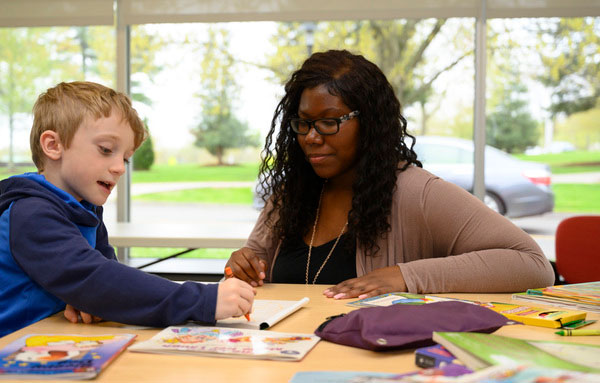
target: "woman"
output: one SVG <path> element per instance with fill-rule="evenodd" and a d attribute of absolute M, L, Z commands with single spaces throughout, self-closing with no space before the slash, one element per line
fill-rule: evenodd
<path fill-rule="evenodd" d="M 277 107 L 265 145 L 261 167 L 262 184 L 267 202 L 245 247 L 233 253 L 228 263 L 237 277 L 257 286 L 266 281 L 278 283 L 336 284 L 323 292 L 326 296 L 336 298 L 363 298 L 393 291 L 407 291 L 416 293 L 467 292 L 510 292 L 551 285 L 555 281 L 551 266 L 536 243 L 525 233 L 464 190 L 423 170 L 413 149 L 414 138 L 406 132 L 406 121 L 391 85 L 378 67 L 361 56 L 343 50 L 312 54 L 285 85 L 285 95 Z"/>

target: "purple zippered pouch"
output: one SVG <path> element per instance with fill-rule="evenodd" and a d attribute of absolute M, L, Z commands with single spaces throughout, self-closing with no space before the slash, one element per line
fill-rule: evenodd
<path fill-rule="evenodd" d="M 331 318 L 319 326 L 314 333 L 323 339 L 336 343 L 377 351 L 383 350 L 417 348 L 435 344 L 432 339 L 433 331 L 456 332 L 464 331 L 490 333 L 507 324 L 507 318 L 496 312 L 482 306 L 456 301 L 448 301 L 419 305 L 394 305 L 383 307 L 372 307 L 360 308 L 345 314 Z"/>

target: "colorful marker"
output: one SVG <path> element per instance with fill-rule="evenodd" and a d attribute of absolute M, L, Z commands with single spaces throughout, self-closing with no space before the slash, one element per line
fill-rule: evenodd
<path fill-rule="evenodd" d="M 600 335 L 600 329 L 568 329 L 564 330 L 560 330 L 554 333 L 563 336 L 587 336 Z"/>
<path fill-rule="evenodd" d="M 235 276 L 234 275 L 231 268 L 228 265 L 224 270 L 226 278 L 230 278 Z M 247 320 L 247 321 L 251 321 L 249 313 L 244 314 L 244 315 Z"/>

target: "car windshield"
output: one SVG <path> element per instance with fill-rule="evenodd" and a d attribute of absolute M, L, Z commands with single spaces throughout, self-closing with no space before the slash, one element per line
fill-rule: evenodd
<path fill-rule="evenodd" d="M 431 164 L 436 163 L 471 163 L 473 157 L 472 152 L 460 147 L 442 144 L 426 143 L 417 143 L 415 147 L 418 157 L 422 162 Z"/>
<path fill-rule="evenodd" d="M 435 142 L 417 141 L 414 148 L 418 156 L 419 160 L 426 164 L 473 164 L 473 146 L 472 142 L 457 142 L 441 143 Z M 496 148 L 486 145 L 486 161 L 496 163 L 514 160 L 512 156 Z"/>

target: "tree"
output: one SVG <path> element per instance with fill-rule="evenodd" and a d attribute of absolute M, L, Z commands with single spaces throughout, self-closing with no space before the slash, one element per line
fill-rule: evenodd
<path fill-rule="evenodd" d="M 552 89 L 552 103 L 549 109 L 553 117 L 560 114 L 569 115 L 595 108 L 600 98 L 600 62 L 598 58 L 600 54 L 600 18 L 572 18 L 544 19 L 538 23 L 538 35 L 539 45 L 537 49 L 544 67 L 545 71 L 539 78 L 542 83 Z"/>
<path fill-rule="evenodd" d="M 558 124 L 556 128 L 556 136 L 559 140 L 563 140 L 573 142 L 578 149 L 589 150 L 598 149 L 597 145 L 600 144 L 600 131 L 599 127 L 600 115 L 600 104 L 596 107 L 582 112 L 573 113 L 564 121 Z"/>
<path fill-rule="evenodd" d="M 116 55 L 115 40 L 112 36 L 112 30 L 105 27 L 79 27 L 75 28 L 76 32 L 72 40 L 72 44 L 75 48 L 70 51 L 75 55 L 80 56 L 81 74 L 84 79 L 93 76 L 100 77 L 106 84 L 114 84 L 115 78 L 115 67 Z M 164 68 L 156 64 L 155 58 L 157 53 L 163 46 L 163 41 L 156 35 L 151 33 L 143 26 L 136 26 L 131 28 L 130 55 L 131 87 L 131 98 L 135 101 L 141 102 L 147 105 L 152 105 L 151 101 L 140 89 L 142 82 L 138 78 L 143 78 L 149 81 Z"/>
<path fill-rule="evenodd" d="M 50 53 L 44 41 L 44 30 L 29 28 L 0 28 L 0 111 L 8 117 L 9 135 L 8 139 L 9 147 L 8 169 L 14 169 L 14 144 L 15 116 L 20 113 L 29 113 L 38 95 L 38 89 L 41 81 L 51 73 L 51 64 Z"/>
<path fill-rule="evenodd" d="M 530 53 L 533 48 L 530 44 L 532 33 L 526 29 L 532 25 L 530 21 L 525 22 L 512 20 L 493 20 L 488 31 L 488 61 L 486 135 L 486 143 L 510 153 L 517 152 L 523 152 L 527 147 L 537 145 L 540 135 L 541 125 L 534 119 L 529 109 L 529 101 L 531 96 L 526 85 L 532 75 Z"/>
<path fill-rule="evenodd" d="M 38 95 L 43 91 L 61 81 L 86 80 L 99 81 L 113 87 L 115 75 L 115 41 L 110 27 L 89 27 L 18 28 L 0 28 L 0 112 L 8 116 L 9 134 L 9 167 L 13 167 L 14 157 L 14 145 L 13 140 L 16 116 L 21 113 L 29 113 Z M 161 68 L 154 63 L 154 55 L 161 46 L 160 40 L 150 34 L 143 28 L 134 28 L 132 35 L 132 54 L 131 61 L 132 73 L 145 72 L 150 80 Z M 132 99 L 149 104 L 150 100 L 137 90 L 140 82 L 132 81 Z"/>
<path fill-rule="evenodd" d="M 154 149 L 153 144 L 152 138 L 149 132 L 147 119 L 144 119 L 144 125 L 148 135 L 146 139 L 142 144 L 136 151 L 133 157 L 133 170 L 149 170 L 153 164 L 155 159 Z"/>
<path fill-rule="evenodd" d="M 538 124 L 533 118 L 528 110 L 528 104 L 526 100 L 527 94 L 527 88 L 523 85 L 517 82 L 513 82 L 502 88 L 498 88 L 499 96 L 499 102 L 488 115 L 486 121 L 486 143 L 509 153 L 518 152 L 523 152 L 527 147 L 535 145 L 539 138 Z"/>
<path fill-rule="evenodd" d="M 469 105 L 459 106 L 454 115 L 449 118 L 446 116 L 434 116 L 434 117 L 429 125 L 427 133 L 432 135 L 449 136 L 473 140 L 473 104 Z M 416 134 L 421 134 L 418 132 L 410 132 Z"/>
<path fill-rule="evenodd" d="M 226 149 L 251 145 L 258 145 L 258 135 L 248 135 L 248 127 L 247 123 L 240 121 L 234 111 L 235 95 L 239 93 L 239 87 L 235 80 L 234 73 L 234 60 L 228 52 L 230 41 L 229 31 L 223 29 L 208 28 L 208 38 L 201 51 L 200 76 L 202 89 L 198 95 L 200 99 L 202 110 L 201 123 L 191 131 L 195 138 L 195 145 L 206 149 L 217 158 L 219 166 L 223 164 L 223 157 Z"/>
<path fill-rule="evenodd" d="M 131 71 L 132 75 L 131 82 L 131 98 L 136 101 L 140 102 L 151 106 L 152 102 L 140 88 L 142 87 L 142 81 L 136 77 L 142 77 L 150 82 L 164 68 L 156 64 L 156 54 L 163 48 L 165 41 L 156 34 L 149 32 L 146 27 L 142 25 L 132 27 L 131 36 Z"/>
<path fill-rule="evenodd" d="M 403 20 L 380 21 L 371 20 L 367 21 L 321 22 L 313 32 L 308 32 L 302 23 L 280 23 L 277 34 L 271 38 L 277 49 L 268 59 L 267 65 L 272 71 L 274 80 L 282 84 L 307 56 L 306 42 L 308 33 L 314 33 L 314 51 L 343 48 L 362 54 L 380 67 L 394 88 L 397 96 L 404 108 L 419 102 L 424 106 L 434 93 L 433 84 L 441 75 L 454 67 L 467 57 L 472 55 L 472 27 L 466 27 L 464 23 L 439 19 L 401 19 Z M 433 43 L 437 40 L 444 42 L 448 60 L 439 60 Z M 427 120 L 427 110 L 422 105 L 423 121 Z"/>

